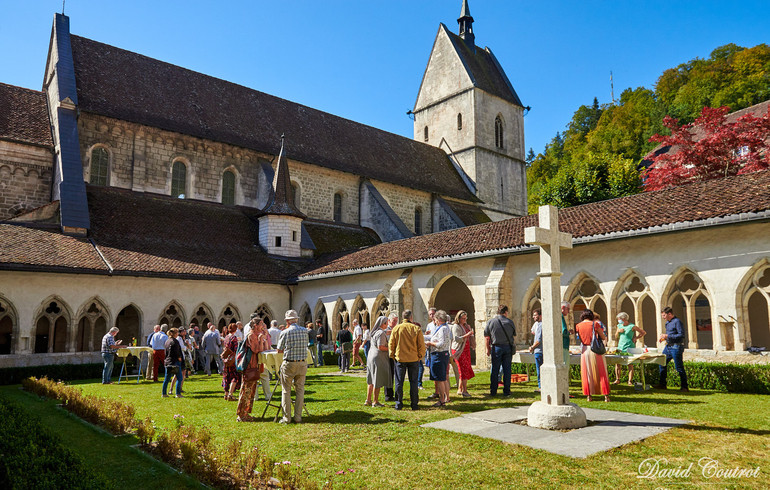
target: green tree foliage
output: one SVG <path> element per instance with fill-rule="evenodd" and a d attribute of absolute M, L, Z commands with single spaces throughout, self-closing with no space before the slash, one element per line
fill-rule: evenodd
<path fill-rule="evenodd" d="M 666 135 L 672 131 L 663 124 L 664 117 L 669 114 L 685 124 L 694 121 L 705 107 L 728 106 L 733 112 L 770 99 L 770 46 L 762 44 L 748 49 L 734 44 L 727 44 L 713 50 L 708 59 L 697 58 L 662 72 L 653 89 L 642 87 L 624 89 L 617 103 L 602 105 L 594 97 L 593 104 L 578 107 L 563 133 L 559 131 L 540 154 L 527 156 L 529 212 L 535 212 L 538 205 L 551 204 L 564 207 L 637 193 L 642 190 L 637 164 L 658 144 L 649 140 L 655 134 Z"/>

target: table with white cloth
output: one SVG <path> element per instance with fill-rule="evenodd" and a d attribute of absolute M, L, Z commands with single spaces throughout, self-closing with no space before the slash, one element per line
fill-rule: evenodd
<path fill-rule="evenodd" d="M 146 353 L 148 361 L 148 370 L 152 370 L 152 362 L 150 362 L 154 351 L 151 347 L 143 346 L 128 346 L 117 349 L 115 355 L 124 359 L 118 379 L 118 383 L 124 379 L 126 380 L 136 378 L 138 384 L 141 379 L 142 375 L 141 371 L 142 355 Z M 128 370 L 126 368 L 126 362 L 129 356 L 133 356 L 137 357 L 137 374 L 128 374 Z"/>
<path fill-rule="evenodd" d="M 646 390 L 650 388 L 646 385 L 644 364 L 655 364 L 663 366 L 666 364 L 666 356 L 654 348 L 631 348 L 627 351 L 630 355 L 626 356 L 624 355 L 604 354 L 606 366 L 615 365 L 627 366 L 635 364 L 639 364 L 642 378 L 641 389 Z M 526 364 L 535 364 L 534 354 L 526 351 L 515 353 L 511 362 Z M 581 361 L 580 347 L 570 346 L 570 365 L 580 365 Z"/>
<path fill-rule="evenodd" d="M 283 361 L 283 353 L 276 350 L 267 350 L 259 353 L 259 362 L 264 364 L 265 368 L 276 377 L 275 385 L 266 401 L 265 409 L 263 411 L 262 418 L 264 418 L 267 411 L 270 407 L 276 408 L 277 412 L 274 418 L 276 422 L 282 410 L 280 398 L 277 403 L 273 405 L 272 400 L 277 390 L 281 387 L 280 378 L 280 367 Z M 306 362 L 309 365 L 313 364 L 313 356 L 308 348 Z M 303 407 L 305 415 L 309 415 L 306 402 Z"/>

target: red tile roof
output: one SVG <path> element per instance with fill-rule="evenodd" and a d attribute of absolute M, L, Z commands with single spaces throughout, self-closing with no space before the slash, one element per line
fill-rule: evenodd
<path fill-rule="evenodd" d="M 17 142 L 26 143 L 51 147 L 53 143 L 48 117 L 46 99 L 44 93 L 16 86 L 0 83 L 0 138 Z"/>
<path fill-rule="evenodd" d="M 559 214 L 560 230 L 571 233 L 576 239 L 603 236 L 620 232 L 639 231 L 655 227 L 770 210 L 770 170 L 755 173 L 696 183 L 659 191 L 645 193 L 563 209 Z M 435 259 L 450 260 L 477 253 L 530 247 L 524 243 L 524 228 L 537 225 L 537 215 L 523 217 L 483 224 L 381 244 L 342 256 L 331 256 L 319 259 L 313 266 L 302 273 L 299 278 L 308 278 L 317 275 L 359 270 L 381 266 Z"/>
<path fill-rule="evenodd" d="M 72 269 L 105 273 L 109 270 L 98 255 L 89 241 L 62 235 L 57 227 L 48 229 L 38 229 L 9 224 L 0 224 L 0 266 L 5 269 L 15 269 L 32 267 L 50 270 Z"/>
<path fill-rule="evenodd" d="M 140 193 L 115 188 L 88 186 L 87 191 L 91 223 L 90 241 L 61 235 L 58 225 L 31 222 L 29 213 L 18 220 L 0 224 L 0 269 L 67 270 L 96 273 L 284 283 L 292 282 L 300 270 L 307 267 L 308 260 L 283 259 L 268 255 L 258 244 L 258 218 L 263 212 L 251 208 L 226 206 L 216 203 L 176 199 L 169 196 Z M 319 252 L 333 253 L 374 244 L 376 240 L 361 227 L 310 220 L 305 225 Z"/>

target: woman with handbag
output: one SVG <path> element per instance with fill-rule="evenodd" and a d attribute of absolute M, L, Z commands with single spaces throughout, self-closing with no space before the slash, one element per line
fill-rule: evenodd
<path fill-rule="evenodd" d="M 238 339 L 235 333 L 237 326 L 234 322 L 227 327 L 228 334 L 223 341 L 224 349 L 222 355 L 222 359 L 224 364 L 223 387 L 225 392 L 224 399 L 230 401 L 236 400 L 233 396 L 234 391 L 240 387 L 241 383 L 241 374 L 236 369 L 236 353 L 238 349 Z"/>
<path fill-rule="evenodd" d="M 592 401 L 592 395 L 604 395 L 605 402 L 609 402 L 610 386 L 606 364 L 604 357 L 605 348 L 603 342 L 607 340 L 601 326 L 594 319 L 594 315 L 591 310 L 587 309 L 581 313 L 581 322 L 576 326 L 576 330 L 579 335 L 582 346 L 581 365 L 581 375 L 583 394 L 587 396 L 587 401 Z"/>
<path fill-rule="evenodd" d="M 237 412 L 237 422 L 243 422 L 255 420 L 250 414 L 255 397 L 258 382 L 262 380 L 266 398 L 269 397 L 269 382 L 266 378 L 267 374 L 263 365 L 259 361 L 259 353 L 271 349 L 271 339 L 263 319 L 257 318 L 252 321 L 252 327 L 240 345 L 236 357 L 236 368 L 242 372 L 242 384 L 238 401 Z"/>
<path fill-rule="evenodd" d="M 451 355 L 455 360 L 457 364 L 459 372 L 458 395 L 467 398 L 471 396 L 467 389 L 468 380 L 475 376 L 471 363 L 471 349 L 474 347 L 475 339 L 473 330 L 467 322 L 467 312 L 460 310 L 455 317 L 455 323 L 451 326 L 453 337 Z"/>

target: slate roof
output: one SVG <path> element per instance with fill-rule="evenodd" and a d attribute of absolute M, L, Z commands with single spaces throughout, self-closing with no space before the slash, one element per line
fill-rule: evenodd
<path fill-rule="evenodd" d="M 49 121 L 45 94 L 42 92 L 0 83 L 0 139 L 49 147 L 53 146 L 51 131 Z"/>
<path fill-rule="evenodd" d="M 475 53 L 460 36 L 452 32 L 442 23 L 441 25 L 446 32 L 460 58 L 467 69 L 474 86 L 489 93 L 521 107 L 524 107 L 520 99 L 499 63 L 489 48 L 483 48 L 476 46 Z"/>
<path fill-rule="evenodd" d="M 306 219 L 303 224 L 310 235 L 316 248 L 318 255 L 354 250 L 364 247 L 374 246 L 381 242 L 374 232 L 368 232 L 362 227 L 353 225 L 317 220 Z"/>
<path fill-rule="evenodd" d="M 429 145 L 358 123 L 248 88 L 75 35 L 71 38 L 80 110 L 202 138 L 213 140 L 275 155 L 278 151 L 278 138 L 283 133 L 291 143 L 287 150 L 289 158 L 374 179 L 475 202 L 479 201 L 468 189 L 443 150 Z"/>
<path fill-rule="evenodd" d="M 690 184 L 654 192 L 650 192 L 562 209 L 559 214 L 560 230 L 572 233 L 574 239 L 586 239 L 602 237 L 611 237 L 613 233 L 637 231 L 679 223 L 698 221 L 716 225 L 716 221 L 706 221 L 714 218 L 770 211 L 770 170 L 755 173 Z M 530 249 L 524 242 L 524 228 L 537 225 L 537 215 L 523 217 L 488 223 L 386 243 L 342 256 L 320 258 L 313 266 L 302 273 L 299 278 L 310 278 L 315 275 L 348 271 L 363 271 L 367 268 L 434 259 L 452 260 L 473 254 L 499 250 Z"/>

